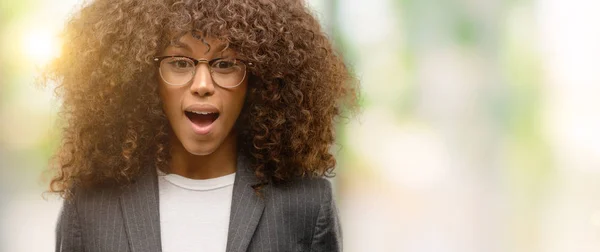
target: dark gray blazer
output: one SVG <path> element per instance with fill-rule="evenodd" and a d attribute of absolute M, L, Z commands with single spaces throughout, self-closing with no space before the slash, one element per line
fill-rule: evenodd
<path fill-rule="evenodd" d="M 277 187 L 269 185 L 262 188 L 263 198 L 258 197 L 251 186 L 258 181 L 243 158 L 239 158 L 234 185 L 226 252 L 257 251 L 342 251 L 341 231 L 336 207 L 332 195 L 331 183 L 324 178 L 300 180 L 284 186 Z M 64 201 L 56 228 L 56 251 L 68 252 L 75 251 L 98 252 L 128 251 L 133 252 L 161 252 L 161 245 L 158 188 L 156 169 L 150 169 L 137 180 L 123 189 L 110 188 L 74 192 L 73 201 Z"/>

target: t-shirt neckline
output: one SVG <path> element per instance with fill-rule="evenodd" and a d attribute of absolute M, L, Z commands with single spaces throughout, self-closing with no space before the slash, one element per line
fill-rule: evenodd
<path fill-rule="evenodd" d="M 189 178 L 176 174 L 167 174 L 157 168 L 157 174 L 159 178 L 161 178 L 174 185 L 185 189 L 199 191 L 205 191 L 214 190 L 228 186 L 233 185 L 234 183 L 236 172 L 219 177 L 207 179 L 193 179 Z"/>

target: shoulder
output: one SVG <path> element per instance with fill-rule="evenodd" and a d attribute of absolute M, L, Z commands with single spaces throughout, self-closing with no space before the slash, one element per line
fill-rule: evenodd
<path fill-rule="evenodd" d="M 266 201 L 267 208 L 286 215 L 295 215 L 301 212 L 311 219 L 315 220 L 324 207 L 333 204 L 333 192 L 331 182 L 326 178 L 304 178 L 278 185 L 271 185 L 266 187 L 263 194 Z"/>
<path fill-rule="evenodd" d="M 108 186 L 103 187 L 83 188 L 77 188 L 73 189 L 72 198 L 66 201 L 71 200 L 73 204 L 81 205 L 85 205 L 93 203 L 102 203 L 102 202 L 118 200 L 118 199 L 122 192 L 122 188 L 116 186 L 112 187 Z"/>
<path fill-rule="evenodd" d="M 272 186 L 267 194 L 267 211 L 271 210 L 277 215 L 282 215 L 279 219 L 285 219 L 290 226 L 303 227 L 308 237 L 307 242 L 311 251 L 342 251 L 342 232 L 338 214 L 338 210 L 333 195 L 332 184 L 329 179 L 321 177 L 322 178 L 309 178 L 301 179 L 279 186 Z M 276 220 L 278 218 L 270 218 Z"/>
<path fill-rule="evenodd" d="M 78 220 L 84 224 L 90 224 L 89 222 L 98 216 L 107 215 L 110 209 L 112 213 L 119 207 L 119 200 L 122 190 L 118 187 L 96 187 L 94 188 L 74 188 L 70 197 L 64 200 L 63 205 L 63 211 L 71 212 L 70 216 L 77 216 Z"/>
<path fill-rule="evenodd" d="M 322 177 L 315 178 L 302 178 L 298 179 L 279 185 L 272 185 L 269 189 L 275 194 L 279 194 L 282 196 L 306 196 L 304 199 L 308 201 L 318 202 L 329 201 L 331 200 L 333 190 L 332 189 L 332 185 L 329 179 Z"/>

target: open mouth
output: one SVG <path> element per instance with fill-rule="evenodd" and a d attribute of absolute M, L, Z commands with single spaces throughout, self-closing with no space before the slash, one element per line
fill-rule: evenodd
<path fill-rule="evenodd" d="M 218 119 L 219 115 L 219 113 L 209 112 L 201 112 L 185 111 L 185 114 L 189 119 L 192 123 L 202 128 L 211 125 L 214 121 Z"/>

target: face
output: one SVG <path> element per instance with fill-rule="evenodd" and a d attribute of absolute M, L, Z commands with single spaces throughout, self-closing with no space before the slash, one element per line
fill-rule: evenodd
<path fill-rule="evenodd" d="M 246 74 L 242 81 L 238 86 L 231 88 L 225 88 L 218 85 L 214 82 L 220 78 L 214 72 L 212 78 L 207 62 L 201 62 L 196 67 L 191 81 L 179 86 L 167 84 L 159 73 L 159 93 L 163 103 L 163 108 L 176 138 L 171 140 L 177 145 L 181 145 L 188 152 L 194 155 L 209 155 L 219 149 L 224 142 L 231 142 L 235 135 L 233 127 L 242 109 L 246 95 L 248 74 Z M 215 63 L 212 68 L 224 66 L 222 63 L 218 63 L 219 59 L 234 59 L 239 58 L 232 49 L 223 49 L 226 45 L 218 40 L 209 38 L 199 39 L 188 33 L 182 37 L 177 45 L 171 45 L 164 50 L 160 56 L 185 56 Z M 182 66 L 180 61 L 177 66 Z"/>

